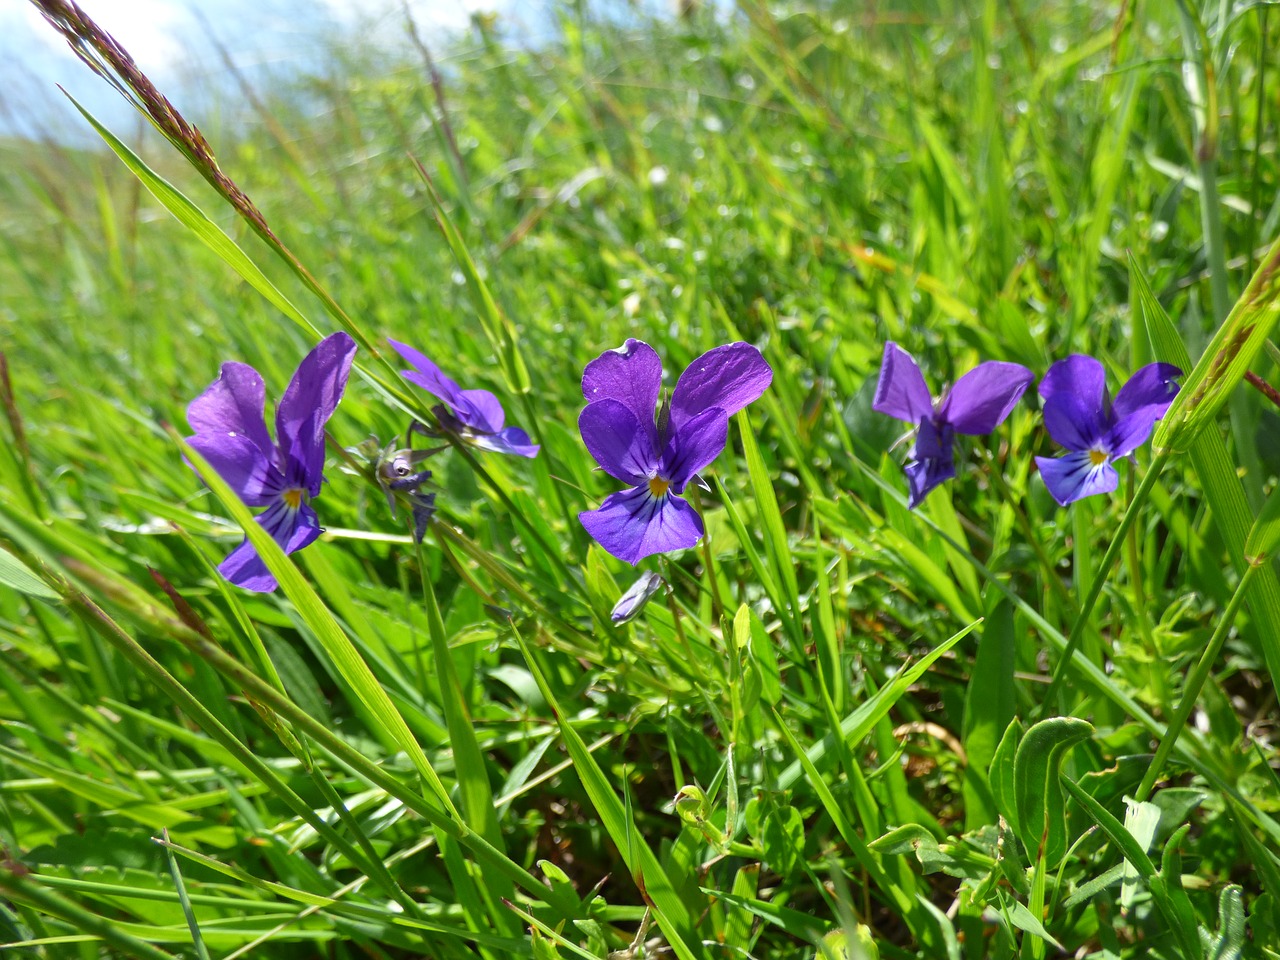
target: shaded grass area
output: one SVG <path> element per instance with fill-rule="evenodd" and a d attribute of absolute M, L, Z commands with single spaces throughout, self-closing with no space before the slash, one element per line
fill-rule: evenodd
<path fill-rule="evenodd" d="M 112 154 L 0 143 L 0 332 L 13 387 L 0 459 L 0 537 L 30 570 L 1 568 L 0 709 L 0 833 L 9 855 L 0 937 L 49 955 L 228 956 L 806 956 L 876 949 L 882 957 L 1225 956 L 1279 950 L 1274 681 L 1266 666 L 1280 631 L 1258 585 L 1238 594 L 1246 535 L 1280 465 L 1277 411 L 1249 387 L 1146 487 L 1113 573 L 1101 563 L 1151 457 L 1144 450 L 1119 494 L 1058 509 L 1034 472 L 1032 454 L 1052 451 L 1030 399 L 997 434 L 961 448 L 959 476 L 912 514 L 905 506 L 898 424 L 869 410 L 883 341 L 894 339 L 920 359 L 932 384 L 953 381 L 980 359 L 1017 360 L 1036 371 L 1077 350 L 1102 357 L 1116 384 L 1154 357 L 1191 368 L 1277 232 L 1274 99 L 1265 8 L 1045 3 L 759 7 L 620 27 L 577 7 L 561 14 L 561 40 L 532 52 L 508 49 L 483 29 L 441 56 L 444 109 L 419 52 L 335 50 L 328 74 L 262 92 L 247 133 L 208 137 L 221 166 L 308 274 L 306 282 L 157 136 L 133 144 L 142 176 L 165 176 L 262 271 L 252 284 L 162 206 Z M 655 345 L 670 375 L 715 344 L 745 338 L 774 366 L 773 389 L 735 422 L 700 503 L 709 534 L 698 550 L 643 562 L 671 584 L 630 625 L 613 626 L 608 611 L 637 574 L 590 545 L 575 516 L 616 488 L 583 450 L 576 428 L 584 363 L 633 335 Z M 213 571 L 249 516 L 227 491 L 199 486 L 169 428 L 227 359 L 252 363 L 276 399 L 315 337 L 345 324 L 365 345 L 330 432 L 329 482 L 315 504 L 327 536 L 280 567 L 281 592 L 257 597 L 228 586 Z M 415 344 L 464 384 L 492 389 L 544 449 L 533 462 L 450 448 L 429 460 L 439 513 L 419 550 L 351 449 L 371 435 L 388 444 L 432 403 L 395 374 L 383 337 Z M 1236 623 L 1155 790 L 1133 803 L 1193 666 L 1229 610 Z M 1060 692 L 1045 696 L 1069 636 L 1080 642 Z M 1265 352 L 1253 371 L 1274 384 L 1277 366 Z"/>

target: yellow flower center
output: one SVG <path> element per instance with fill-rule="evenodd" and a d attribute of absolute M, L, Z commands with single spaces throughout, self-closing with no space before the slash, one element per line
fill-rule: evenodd
<path fill-rule="evenodd" d="M 1103 465 L 1107 461 L 1108 457 L 1107 453 L 1098 449 L 1091 449 L 1089 452 L 1090 463 L 1095 467 Z"/>
<path fill-rule="evenodd" d="M 295 510 L 299 508 L 304 496 L 304 491 L 300 488 L 289 488 L 283 492 L 282 498 L 288 507 Z"/>
<path fill-rule="evenodd" d="M 648 486 L 651 493 L 656 497 L 661 497 L 665 496 L 670 486 L 670 481 L 659 477 L 654 477 L 649 479 Z"/>

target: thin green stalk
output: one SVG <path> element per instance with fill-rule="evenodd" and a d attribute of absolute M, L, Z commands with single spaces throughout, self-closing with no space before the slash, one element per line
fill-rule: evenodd
<path fill-rule="evenodd" d="M 1129 530 L 1149 495 L 1163 467 L 1170 456 L 1167 451 L 1160 451 L 1152 461 L 1101 561 L 1067 639 L 1067 643 L 1058 661 L 1038 712 L 1038 718 L 1043 718 L 1052 707 L 1055 695 L 1065 675 L 1066 670 L 1083 636 L 1106 579 L 1117 561 Z"/>
<path fill-rule="evenodd" d="M 1185 724 L 1214 665 L 1246 594 L 1253 575 L 1260 569 L 1260 565 L 1250 565 L 1241 578 L 1224 612 L 1218 619 L 1217 626 L 1183 692 L 1182 697 L 1167 726 L 1166 731 L 1135 795 L 1140 803 L 1148 798 Z"/>
<path fill-rule="evenodd" d="M 175 956 L 118 929 L 117 925 L 44 887 L 37 880 L 29 879 L 28 871 L 15 864 L 0 870 L 0 890 L 15 900 L 33 905 L 48 915 L 57 917 L 86 933 L 96 937 L 127 955 L 145 960 L 176 960 Z"/>
<path fill-rule="evenodd" d="M 370 783 L 402 802 L 438 830 L 468 848 L 481 863 L 493 867 L 537 898 L 567 914 L 575 907 L 570 899 L 547 885 L 501 852 L 460 818 L 456 819 L 383 769 L 295 703 L 214 644 L 175 623 L 173 632 L 177 639 L 252 697 L 259 700 L 312 738 L 319 745 Z"/>

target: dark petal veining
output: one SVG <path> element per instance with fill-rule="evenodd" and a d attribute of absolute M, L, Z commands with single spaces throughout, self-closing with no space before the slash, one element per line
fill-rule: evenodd
<path fill-rule="evenodd" d="M 319 536 L 320 530 L 317 516 L 311 507 L 304 503 L 293 509 L 282 500 L 278 500 L 255 519 L 289 555 L 312 543 Z M 246 538 L 218 567 L 219 572 L 230 582 L 252 592 L 271 592 L 277 588 L 277 581 L 267 568 L 250 541 Z"/>
<path fill-rule="evenodd" d="M 579 519 L 587 531 L 604 549 L 617 558 L 633 565 L 646 556 L 694 547 L 703 534 L 703 523 L 696 511 L 684 499 L 669 493 L 659 497 L 651 493 L 647 486 L 638 486 L 608 496 L 599 509 L 579 513 Z"/>
<path fill-rule="evenodd" d="M 1059 458 L 1036 457 L 1036 462 L 1042 477 L 1049 492 L 1060 505 L 1065 506 L 1086 496 L 1112 492 L 1117 488 L 1119 479 L 1117 472 L 1108 460 L 1096 465 L 1092 460 L 1088 451 L 1076 451 Z"/>

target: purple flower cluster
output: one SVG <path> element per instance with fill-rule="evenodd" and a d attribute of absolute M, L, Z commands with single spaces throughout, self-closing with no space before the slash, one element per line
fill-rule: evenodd
<path fill-rule="evenodd" d="M 188 406 L 187 419 L 195 433 L 187 441 L 249 506 L 266 508 L 256 519 L 288 555 L 310 545 L 322 532 L 311 502 L 323 485 L 325 426 L 343 396 L 357 346 L 349 335 L 340 332 L 323 339 L 301 362 L 277 408 L 275 442 L 264 425 L 265 389 L 261 376 L 251 366 L 236 362 L 223 363 L 218 379 Z M 498 399 L 486 390 L 463 390 L 424 355 L 405 344 L 388 341 L 414 370 L 402 372 L 406 378 L 444 402 L 434 410 L 442 431 L 481 449 L 527 457 L 536 457 L 539 448 L 521 428 L 504 426 L 505 413 Z M 416 493 L 431 472 L 413 473 L 411 466 L 430 453 L 422 451 L 394 451 L 382 458 L 398 469 L 392 478 L 377 477 L 388 491 L 405 491 L 414 510 L 415 532 L 419 540 L 433 507 L 433 496 Z M 254 592 L 272 592 L 278 583 L 247 538 L 217 567 L 232 584 Z"/>
<path fill-rule="evenodd" d="M 607 497 L 599 508 L 578 514 L 585 529 L 608 553 L 632 565 L 647 556 L 693 547 L 704 534 L 703 519 L 682 494 L 719 455 L 727 443 L 729 418 L 760 397 L 772 382 L 772 370 L 757 348 L 741 341 L 722 345 L 699 356 L 680 374 L 670 395 L 662 398 L 662 363 L 652 346 L 630 338 L 621 348 L 604 352 L 585 367 L 581 387 L 587 404 L 578 418 L 582 439 L 599 467 L 628 487 Z M 188 442 L 249 506 L 265 508 L 256 520 L 290 554 L 318 538 L 321 526 L 311 503 L 324 482 L 325 428 L 345 390 L 357 345 L 346 333 L 336 333 L 322 340 L 302 361 L 278 404 L 274 440 L 264 424 L 265 387 L 256 370 L 242 363 L 225 362 L 218 379 L 188 406 L 187 417 L 195 433 Z M 1100 361 L 1074 354 L 1050 367 L 1039 386 L 1047 432 L 1069 452 L 1058 458 L 1035 458 L 1048 490 L 1061 505 L 1117 488 L 1115 459 L 1133 455 L 1176 396 L 1180 369 L 1160 362 L 1140 369 L 1111 401 Z M 1017 363 L 981 362 L 935 400 L 915 360 L 893 342 L 886 343 L 872 409 L 911 424 L 915 435 L 905 468 L 913 509 L 938 485 L 955 476 L 955 436 L 989 434 L 1007 418 L 1034 380 L 1033 372 Z M 411 367 L 403 376 L 442 402 L 434 408 L 435 429 L 414 423 L 411 430 L 500 453 L 533 458 L 540 450 L 523 429 L 506 425 L 502 404 L 490 391 L 462 388 L 425 355 L 401 342 L 388 342 Z M 391 499 L 398 493 L 410 503 L 419 540 L 434 508 L 434 495 L 419 492 L 431 473 L 415 467 L 438 450 L 394 450 L 394 444 L 378 454 L 377 480 Z M 273 591 L 276 581 L 247 538 L 219 565 L 219 571 L 233 583 L 251 591 Z M 634 597 L 615 611 L 615 620 L 632 616 L 662 581 L 639 584 Z"/>
<path fill-rule="evenodd" d="M 1045 425 L 1050 437 L 1070 452 L 1059 458 L 1035 457 L 1046 488 L 1063 507 L 1083 497 L 1113 491 L 1119 480 L 1112 461 L 1130 455 L 1144 442 L 1177 395 L 1180 368 L 1157 362 L 1138 370 L 1111 401 L 1102 364 L 1092 357 L 1076 354 L 1052 364 L 1039 385 Z M 1005 420 L 1035 378 L 1031 370 L 1014 363 L 987 361 L 967 373 L 935 403 L 913 358 L 894 343 L 886 344 L 872 409 L 912 424 L 917 430 L 905 469 L 910 492 L 909 505 L 914 509 L 934 487 L 955 475 L 953 448 L 955 434 L 982 435 L 991 432 Z"/>

